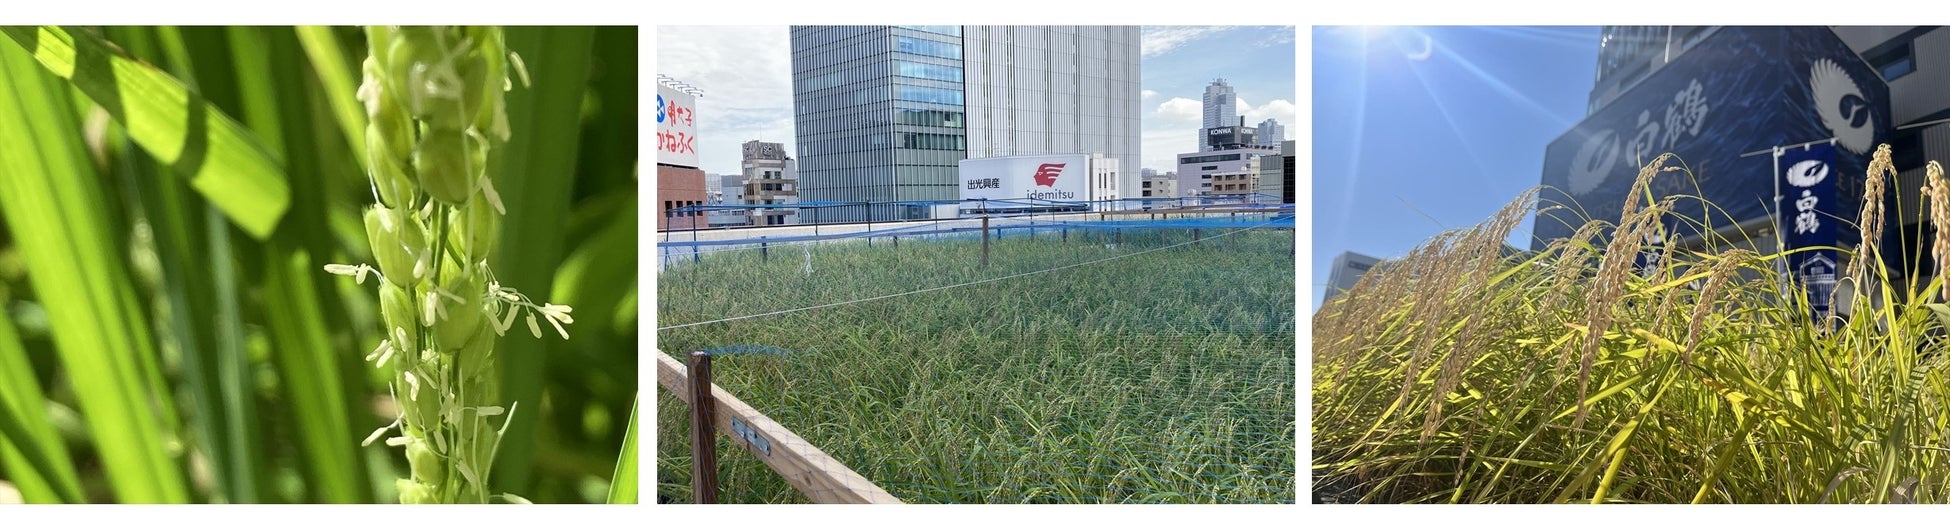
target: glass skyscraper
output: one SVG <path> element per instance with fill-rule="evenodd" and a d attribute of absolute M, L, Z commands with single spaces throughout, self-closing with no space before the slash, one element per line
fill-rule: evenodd
<path fill-rule="evenodd" d="M 1217 79 L 1206 88 L 1203 98 L 1203 127 L 1207 129 L 1221 127 L 1238 126 L 1237 117 L 1237 98 L 1235 90 L 1222 79 Z"/>
<path fill-rule="evenodd" d="M 951 200 L 959 197 L 957 163 L 964 158 L 1037 154 L 1100 153 L 1118 159 L 1126 189 L 1136 189 L 1139 133 L 1139 32 L 1136 26 L 795 26 L 791 30 L 796 120 L 802 201 L 896 201 Z M 807 210 L 810 222 L 881 220 L 924 217 L 928 208 L 888 205 Z"/>

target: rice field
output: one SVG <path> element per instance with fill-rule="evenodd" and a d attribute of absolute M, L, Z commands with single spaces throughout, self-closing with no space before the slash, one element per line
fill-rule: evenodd
<path fill-rule="evenodd" d="M 1527 194 L 1479 227 L 1442 234 L 1404 257 L 1384 264 L 1315 314 L 1312 384 L 1312 485 L 1314 502 L 1617 503 L 1920 503 L 1949 501 L 1950 395 L 1942 336 L 1950 319 L 1940 276 L 1903 280 L 1885 262 L 1919 260 L 1920 254 L 1881 259 L 1877 220 L 1865 223 L 1862 247 L 1841 248 L 1848 265 L 1836 303 L 1847 318 L 1816 317 L 1806 296 L 1779 287 L 1781 253 L 1750 241 L 1721 239 L 1695 249 L 1665 247 L 1661 266 L 1639 271 L 1632 265 L 1654 220 L 1686 196 L 1650 201 L 1643 192 L 1655 178 L 1684 177 L 1683 171 L 1662 171 L 1664 157 L 1643 169 L 1617 224 L 1596 221 L 1533 254 L 1510 256 L 1499 250 L 1511 227 L 1535 204 Z M 1886 145 L 1872 162 L 1861 218 L 1881 219 L 1885 202 L 1898 207 L 1889 217 L 1904 218 L 1901 202 L 1886 202 L 1882 180 L 1894 175 Z M 1933 161 L 1929 167 L 1931 219 L 1950 220 L 1950 187 Z M 1939 237 L 1934 250 L 1940 263 L 1950 246 Z M 1909 241 L 1907 247 L 1929 247 L 1930 241 Z"/>
<path fill-rule="evenodd" d="M 993 242 L 990 268 L 979 268 L 981 242 L 974 238 L 771 248 L 768 262 L 755 251 L 716 254 L 659 276 L 659 327 L 828 304 L 1056 268 L 1121 255 L 1133 256 L 1043 273 L 887 299 L 659 331 L 659 348 L 681 358 L 683 351 L 762 346 L 767 352 L 721 355 L 714 361 L 718 384 L 907 503 L 1287 503 L 1295 501 L 1295 295 L 1291 230 L 1259 230 L 1221 237 L 1206 229 L 1199 244 L 1149 251 L 1192 240 L 1188 230 L 1127 233 L 1120 245 L 1106 232 L 1012 234 Z M 659 500 L 689 501 L 691 490 L 688 406 L 668 394 L 659 397 L 657 470 Z M 806 498 L 737 445 L 719 435 L 721 502 L 746 503 L 805 502 Z"/>

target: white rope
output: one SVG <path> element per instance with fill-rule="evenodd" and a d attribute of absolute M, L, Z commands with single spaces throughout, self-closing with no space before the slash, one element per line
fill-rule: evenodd
<path fill-rule="evenodd" d="M 668 330 L 777 315 L 828 308 L 963 287 L 1051 272 L 1135 256 L 1202 242 L 1204 238 L 1157 248 L 1047 269 L 1025 272 L 1017 274 L 937 287 L 819 305 L 789 309 L 765 313 L 731 317 L 721 319 L 659 327 L 659 331 Z M 1275 222 L 1270 221 L 1258 225 L 1229 231 L 1212 238 L 1227 236 L 1269 225 Z"/>

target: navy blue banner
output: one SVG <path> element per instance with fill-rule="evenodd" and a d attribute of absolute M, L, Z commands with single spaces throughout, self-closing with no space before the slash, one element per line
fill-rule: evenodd
<path fill-rule="evenodd" d="M 1691 177 L 1679 172 L 1660 173 L 1650 188 L 1655 199 L 1673 195 L 1700 196 L 1716 205 L 1712 213 L 1696 200 L 1681 198 L 1674 213 L 1690 222 L 1666 222 L 1681 231 L 1667 236 L 1697 237 L 1695 223 L 1708 222 L 1716 229 L 1752 221 L 1766 221 L 1774 209 L 1773 148 L 1835 138 L 1836 151 L 1830 174 L 1840 185 L 1836 211 L 1854 211 L 1865 169 L 1876 144 L 1889 142 L 1893 134 L 1887 84 L 1826 26 L 1790 27 L 1721 27 L 1688 49 L 1675 49 L 1674 60 L 1626 88 L 1624 93 L 1549 144 L 1543 168 L 1543 205 L 1569 205 L 1537 217 L 1533 249 L 1568 235 L 1588 219 L 1616 221 L 1641 164 L 1669 152 L 1692 171 Z M 1838 233 L 1841 243 L 1854 243 L 1860 235 L 1852 228 Z"/>
<path fill-rule="evenodd" d="M 1777 184 L 1781 193 L 1780 228 L 1785 249 L 1790 252 L 1800 248 L 1836 247 L 1839 242 L 1839 234 L 1844 223 L 1843 211 L 1837 206 L 1840 201 L 1837 183 L 1840 174 L 1835 170 L 1836 148 L 1826 142 L 1802 148 L 1795 148 L 1778 151 L 1777 165 L 1780 169 Z M 1827 313 L 1830 296 L 1836 286 L 1838 253 L 1835 249 L 1818 249 L 1789 254 L 1787 259 L 1789 280 L 1794 287 L 1804 289 L 1817 316 Z"/>

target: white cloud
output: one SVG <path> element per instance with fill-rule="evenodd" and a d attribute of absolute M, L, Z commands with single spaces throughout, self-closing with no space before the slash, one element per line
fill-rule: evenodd
<path fill-rule="evenodd" d="M 1295 35 L 1296 31 L 1294 26 L 1279 26 L 1275 27 L 1267 28 L 1267 37 L 1261 40 L 1258 45 L 1267 47 L 1284 45 L 1291 46 L 1295 41 Z"/>
<path fill-rule="evenodd" d="M 1194 128 L 1167 128 L 1165 129 L 1150 129 L 1143 131 L 1140 137 L 1142 153 L 1141 167 L 1153 169 L 1160 174 L 1177 170 L 1176 157 L 1179 154 L 1197 151 L 1197 139 L 1199 131 Z"/>
<path fill-rule="evenodd" d="M 1297 108 L 1292 102 L 1282 99 L 1276 99 L 1260 107 L 1254 108 L 1248 112 L 1242 112 L 1248 125 L 1256 125 L 1266 119 L 1270 118 L 1275 120 L 1287 129 L 1289 138 L 1296 123 Z"/>
<path fill-rule="evenodd" d="M 1199 39 L 1236 28 L 1239 26 L 1146 26 L 1142 28 L 1141 43 L 1141 52 L 1144 58 L 1168 52 L 1175 48 Z"/>
<path fill-rule="evenodd" d="M 699 88 L 705 95 L 697 101 L 700 167 L 709 174 L 730 174 L 739 172 L 742 142 L 755 139 L 786 144 L 788 152 L 797 157 L 793 124 L 789 28 L 785 26 L 737 27 L 732 26 L 666 26 L 658 28 L 658 73 Z"/>
<path fill-rule="evenodd" d="M 1180 97 L 1173 97 L 1158 106 L 1155 111 L 1158 116 L 1164 119 L 1167 124 L 1190 123 L 1190 126 L 1195 127 L 1202 123 L 1203 109 L 1201 101 Z"/>
<path fill-rule="evenodd" d="M 1157 95 L 1158 95 L 1158 91 L 1146 89 L 1141 91 L 1141 98 L 1147 100 L 1148 100 Z"/>

